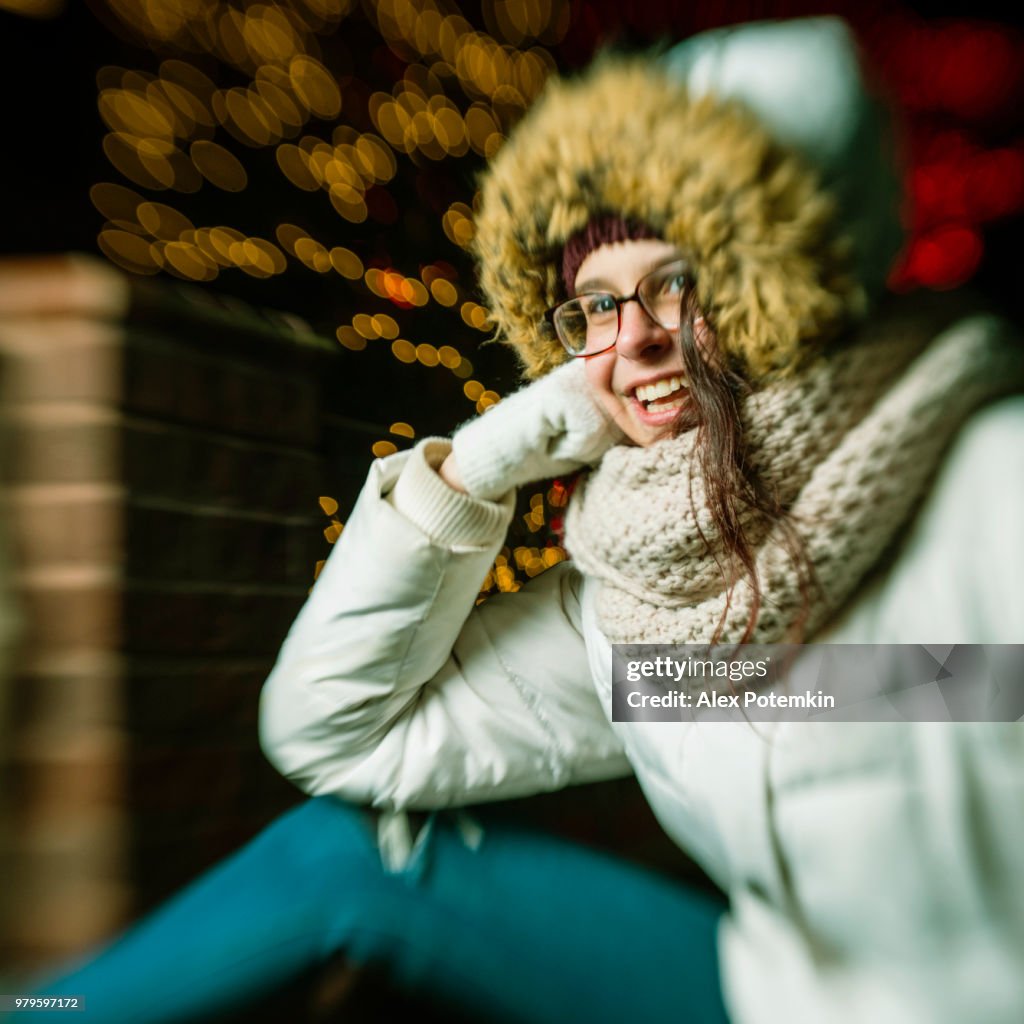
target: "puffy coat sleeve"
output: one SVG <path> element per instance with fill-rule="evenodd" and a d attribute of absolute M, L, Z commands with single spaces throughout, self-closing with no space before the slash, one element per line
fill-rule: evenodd
<path fill-rule="evenodd" d="M 480 501 L 451 490 L 433 471 L 448 451 L 448 442 L 431 440 L 411 451 L 375 463 L 350 519 L 286 639 L 261 695 L 260 726 L 263 750 L 279 770 L 311 795 L 332 794 L 389 810 L 428 809 L 523 795 L 628 773 L 628 765 L 592 686 L 580 628 L 575 570 L 564 562 L 533 580 L 518 593 L 497 596 L 476 607 L 478 589 L 502 543 L 512 513 L 513 493 L 499 503 Z"/>

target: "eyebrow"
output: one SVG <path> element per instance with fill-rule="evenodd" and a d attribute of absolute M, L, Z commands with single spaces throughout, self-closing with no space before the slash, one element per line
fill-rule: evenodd
<path fill-rule="evenodd" d="M 613 284 L 609 280 L 602 278 L 593 278 L 582 282 L 575 290 L 577 296 L 594 290 L 616 294 Z M 638 281 L 658 268 L 684 259 L 681 253 L 664 259 L 656 259 L 647 265 L 638 276 Z"/>
<path fill-rule="evenodd" d="M 614 289 L 609 282 L 604 279 L 598 278 L 585 281 L 575 289 L 576 294 L 582 294 L 591 291 L 603 291 L 614 292 Z"/>

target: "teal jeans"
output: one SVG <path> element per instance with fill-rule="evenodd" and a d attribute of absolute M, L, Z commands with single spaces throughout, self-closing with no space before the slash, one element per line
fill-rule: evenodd
<path fill-rule="evenodd" d="M 354 963 L 384 966 L 397 985 L 457 1004 L 481 1020 L 522 1024 L 725 1023 L 716 950 L 716 929 L 725 905 L 706 894 L 602 853 L 477 813 L 484 826 L 479 844 L 468 844 L 450 814 L 435 814 L 408 864 L 396 873 L 385 870 L 364 813 L 331 796 L 310 799 L 280 817 L 246 846 L 207 872 L 105 949 L 57 977 L 33 986 L 36 994 L 80 996 L 85 1012 L 16 1015 L 84 1024 L 148 1024 L 203 1020 L 247 1005 L 342 951 Z"/>

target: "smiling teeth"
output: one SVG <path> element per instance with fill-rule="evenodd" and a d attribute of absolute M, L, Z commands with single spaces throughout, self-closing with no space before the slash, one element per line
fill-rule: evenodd
<path fill-rule="evenodd" d="M 664 379 L 653 384 L 638 386 L 635 392 L 636 398 L 645 404 L 653 402 L 657 399 L 664 397 L 683 387 L 685 383 L 685 377 L 680 375 Z M 666 406 L 672 403 L 665 403 Z"/>
<path fill-rule="evenodd" d="M 647 412 L 656 412 L 681 409 L 685 403 L 685 398 L 680 398 L 669 401 L 663 402 L 652 402 L 646 405 Z"/>

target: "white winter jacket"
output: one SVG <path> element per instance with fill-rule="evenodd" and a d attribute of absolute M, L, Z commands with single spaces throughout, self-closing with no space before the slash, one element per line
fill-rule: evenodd
<path fill-rule="evenodd" d="M 501 545 L 512 513 L 512 496 L 497 504 L 451 491 L 433 471 L 448 450 L 446 441 L 430 441 L 374 464 L 354 512 L 285 642 L 261 699 L 261 740 L 273 764 L 310 794 L 333 794 L 389 810 L 437 808 L 517 796 L 634 772 L 664 828 L 731 897 L 719 934 L 724 990 L 731 1017 L 739 1023 L 1018 1024 L 1024 1019 L 1024 724 L 793 723 L 754 728 L 736 723 L 610 723 L 610 646 L 595 624 L 594 587 L 566 562 L 533 579 L 522 591 L 475 604 L 478 588 Z M 827 635 L 835 642 L 937 643 L 1024 642 L 1024 397 L 1001 401 L 976 415 L 961 433 L 923 510 L 892 564 L 882 567 Z"/>

